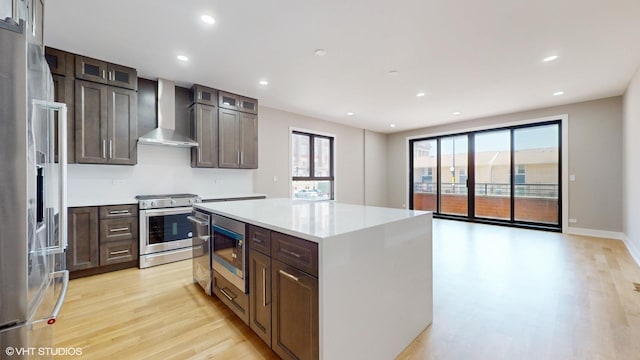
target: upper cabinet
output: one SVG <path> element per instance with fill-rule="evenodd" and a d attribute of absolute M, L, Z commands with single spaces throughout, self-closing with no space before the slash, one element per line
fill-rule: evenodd
<path fill-rule="evenodd" d="M 77 55 L 75 61 L 75 74 L 76 78 L 89 81 L 115 86 L 121 87 L 133 90 L 137 90 L 137 72 L 135 69 L 83 56 Z"/>
<path fill-rule="evenodd" d="M 194 85 L 190 92 L 190 99 L 192 103 L 195 103 L 207 105 L 216 106 L 218 102 L 218 90 L 199 85 Z"/>
<path fill-rule="evenodd" d="M 220 91 L 218 97 L 219 107 L 223 109 L 237 110 L 243 112 L 254 114 L 258 113 L 258 100 Z"/>
<path fill-rule="evenodd" d="M 196 140 L 199 145 L 191 148 L 191 167 L 214 168 L 218 167 L 218 113 L 216 107 L 203 104 L 197 103 L 190 106 L 191 134 L 192 138 Z"/>
<path fill-rule="evenodd" d="M 258 168 L 258 115 L 257 117 L 258 104 L 257 100 L 219 91 L 218 97 L 219 107 L 219 167 L 224 168 L 233 168 L 254 169 Z"/>
<path fill-rule="evenodd" d="M 75 63 L 73 54 L 60 50 L 52 48 L 47 47 L 45 50 L 45 57 L 50 69 L 52 74 L 57 75 L 73 78 L 75 69 L 74 68 Z"/>
<path fill-rule="evenodd" d="M 136 143 L 137 139 L 137 95 L 135 91 L 76 79 L 75 100 L 76 106 L 75 110 L 76 158 L 77 163 L 132 165 L 137 163 Z"/>

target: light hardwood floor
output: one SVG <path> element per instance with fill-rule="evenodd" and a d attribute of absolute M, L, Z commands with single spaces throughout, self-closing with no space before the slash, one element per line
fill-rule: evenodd
<path fill-rule="evenodd" d="M 640 359 L 640 293 L 633 290 L 632 282 L 640 282 L 640 271 L 620 241 L 572 236 L 561 234 L 440 220 L 434 220 L 434 322 L 398 356 L 402 359 Z M 66 302 L 56 325 L 56 347 L 82 347 L 84 359 L 275 359 L 276 355 L 217 299 L 208 297 L 191 282 L 191 262 L 186 261 L 142 270 L 131 269 L 71 281 Z"/>

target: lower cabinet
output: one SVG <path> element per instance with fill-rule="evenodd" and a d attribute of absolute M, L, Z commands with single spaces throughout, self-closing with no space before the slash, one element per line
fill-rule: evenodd
<path fill-rule="evenodd" d="M 213 270 L 213 293 L 243 321 L 247 324 L 249 324 L 249 299 L 247 294 L 237 288 L 217 272 Z"/>
<path fill-rule="evenodd" d="M 73 278 L 116 270 L 123 268 L 136 266 L 138 258 L 138 228 L 137 205 L 115 205 L 111 206 L 76 207 L 68 209 L 69 218 L 68 227 L 67 267 Z"/>
<path fill-rule="evenodd" d="M 318 300 L 318 279 L 304 272 L 298 270 L 277 260 L 272 260 L 272 337 L 272 348 L 282 359 L 319 359 L 319 345 L 318 341 L 319 323 Z"/>
<path fill-rule="evenodd" d="M 66 257 L 67 269 L 71 272 L 93 268 L 99 266 L 99 224 L 98 207 L 83 207 L 79 208 L 68 208 L 68 245 Z"/>
<path fill-rule="evenodd" d="M 267 345 L 271 346 L 272 335 L 272 306 L 271 295 L 272 291 L 271 274 L 271 258 L 257 251 L 250 250 L 250 258 L 249 270 L 250 316 L 250 327 Z"/>
<path fill-rule="evenodd" d="M 250 328 L 283 359 L 319 359 L 319 312 L 318 251 L 317 244 L 301 239 L 282 234 L 258 227 L 249 224 L 248 229 L 250 250 L 249 255 L 249 284 Z"/>

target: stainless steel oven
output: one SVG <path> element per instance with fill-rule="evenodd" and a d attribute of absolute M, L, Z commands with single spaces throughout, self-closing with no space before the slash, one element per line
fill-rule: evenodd
<path fill-rule="evenodd" d="M 245 224 L 228 218 L 213 214 L 212 217 L 212 229 L 213 233 L 212 246 L 212 266 L 214 270 L 234 285 L 240 290 L 247 294 L 248 286 L 247 280 L 248 268 L 248 258 L 246 253 L 245 232 Z"/>
<path fill-rule="evenodd" d="M 152 266 L 192 258 L 192 226 L 189 217 L 192 211 L 191 204 L 201 201 L 196 195 L 188 194 L 179 194 L 175 195 L 162 195 L 138 196 L 139 204 L 140 253 L 139 264 L 140 269 Z"/>

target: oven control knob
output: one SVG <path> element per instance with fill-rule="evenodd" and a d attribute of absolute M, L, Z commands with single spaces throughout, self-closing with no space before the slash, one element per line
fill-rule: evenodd
<path fill-rule="evenodd" d="M 156 207 L 156 202 L 155 201 L 151 201 L 150 204 L 150 206 L 154 207 L 155 205 Z"/>
<path fill-rule="evenodd" d="M 173 200 L 171 200 L 171 205 L 175 205 L 176 204 L 176 200 L 171 199 Z"/>
<path fill-rule="evenodd" d="M 188 199 L 188 203 L 191 204 L 193 204 L 193 200 L 192 199 Z"/>
<path fill-rule="evenodd" d="M 142 201 L 140 205 L 140 207 L 144 209 L 145 207 L 146 209 L 147 203 L 146 201 Z"/>

